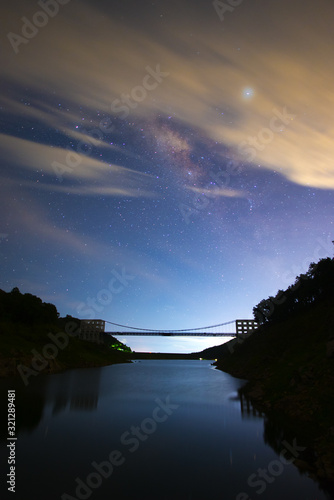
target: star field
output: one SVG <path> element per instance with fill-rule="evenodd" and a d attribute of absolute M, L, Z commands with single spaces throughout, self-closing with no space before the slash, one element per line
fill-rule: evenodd
<path fill-rule="evenodd" d="M 9 33 L 24 36 L 23 16 L 32 21 L 39 5 L 16 0 L 9 6 L 1 7 L 4 20 L 1 93 L 1 198 L 0 251 L 2 266 L 0 288 L 9 291 L 15 286 L 55 304 L 62 315 L 70 314 L 83 318 L 93 314 L 109 321 L 152 329 L 181 329 L 251 317 L 253 306 L 280 288 L 285 288 L 313 261 L 331 254 L 333 232 L 334 144 L 332 139 L 333 73 L 330 57 L 333 37 L 331 22 L 334 12 L 331 1 L 322 0 L 316 11 L 311 1 L 269 5 L 264 0 L 243 2 L 221 20 L 211 2 L 163 2 L 103 1 L 89 2 L 72 0 L 24 43 Z M 121 289 L 106 300 L 105 292 L 114 272 L 125 275 Z"/>

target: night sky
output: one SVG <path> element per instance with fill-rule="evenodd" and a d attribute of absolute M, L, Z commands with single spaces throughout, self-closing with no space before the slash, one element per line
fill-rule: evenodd
<path fill-rule="evenodd" d="M 332 256 L 334 168 L 334 69 L 332 58 L 334 43 L 334 5 L 332 0 L 300 1 L 230 0 L 226 2 L 196 1 L 89 1 L 68 0 L 31 2 L 14 0 L 1 8 L 1 159 L 0 288 L 8 292 L 15 286 L 55 304 L 61 315 L 71 314 L 81 318 L 100 318 L 121 324 L 156 329 L 176 329 L 198 327 L 252 316 L 252 308 L 264 298 L 291 284 L 296 276 L 322 257 Z M 207 341 L 157 339 L 148 338 L 129 346 L 151 350 L 193 350 L 213 344 Z"/>

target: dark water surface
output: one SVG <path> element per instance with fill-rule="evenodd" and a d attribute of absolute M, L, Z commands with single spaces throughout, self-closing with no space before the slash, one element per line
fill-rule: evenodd
<path fill-rule="evenodd" d="M 86 370 L 75 370 L 48 376 L 40 375 L 26 388 L 18 378 L 9 388 L 16 388 L 17 419 L 16 466 L 16 493 L 7 496 L 16 500 L 90 499 L 177 500 L 225 500 L 279 500 L 286 499 L 321 500 L 330 498 L 315 482 L 289 462 L 296 459 L 304 443 L 292 438 L 285 440 L 263 416 L 257 415 L 240 402 L 238 391 L 243 382 L 213 368 L 208 361 L 144 360 L 133 363 Z M 1 459 L 5 461 L 8 453 L 2 438 Z M 8 389 L 8 379 L 0 381 L 2 389 Z M 276 446 L 265 444 L 272 440 Z"/>

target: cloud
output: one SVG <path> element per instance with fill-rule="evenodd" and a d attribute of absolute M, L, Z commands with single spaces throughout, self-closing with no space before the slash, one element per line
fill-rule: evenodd
<path fill-rule="evenodd" d="M 51 192 L 57 192 L 69 195 L 74 195 L 95 196 L 106 197 L 110 196 L 115 197 L 129 198 L 138 197 L 153 198 L 158 199 L 160 195 L 151 191 L 138 187 L 125 186 L 121 187 L 112 185 L 98 184 L 89 185 L 80 183 L 81 184 L 76 186 L 62 185 L 64 184 L 58 185 L 37 181 L 20 181 L 20 186 L 30 189 L 36 189 Z M 6 181 L 3 177 L 3 181 L 9 186 L 12 180 L 7 178 Z"/>
<path fill-rule="evenodd" d="M 248 196 L 244 191 L 238 190 L 214 187 L 211 189 L 205 189 L 193 187 L 189 186 L 188 189 L 192 191 L 201 195 L 206 196 L 210 198 L 220 197 L 231 198 L 247 198 Z"/>
<path fill-rule="evenodd" d="M 21 186 L 17 187 L 14 197 L 13 192 L 8 190 L 8 185 L 1 184 L 1 195 L 0 199 L 1 211 L 5 212 L 10 206 L 10 211 L 8 215 L 12 229 L 10 243 L 19 247 L 23 244 L 27 254 L 32 250 L 37 270 L 39 265 L 49 266 L 58 265 L 59 260 L 64 259 L 77 264 L 78 260 L 82 263 L 82 273 L 85 274 L 85 263 L 90 270 L 91 262 L 95 261 L 106 269 L 111 269 L 115 266 L 121 266 L 125 268 L 126 272 L 135 276 L 147 284 L 161 287 L 170 280 L 168 275 L 162 276 L 157 270 L 150 259 L 136 250 L 132 250 L 126 245 L 119 246 L 115 243 L 108 242 L 104 239 L 94 237 L 87 229 L 82 234 L 79 223 L 77 228 L 73 228 L 71 222 L 54 216 L 57 207 L 51 204 L 52 209 L 47 209 L 28 197 Z M 41 265 L 38 261 L 40 255 L 43 255 Z M 29 268 L 34 264 L 29 261 Z M 10 189 L 14 187 L 9 183 Z"/>
<path fill-rule="evenodd" d="M 106 248 L 100 243 L 91 238 L 77 234 L 73 231 L 50 222 L 49 213 L 44 210 L 36 203 L 31 200 L 27 202 L 21 191 L 21 200 L 18 196 L 13 203 L 11 199 L 11 210 L 10 212 L 11 224 L 15 229 L 15 234 L 19 235 L 19 240 L 26 239 L 25 246 L 34 245 L 36 241 L 39 241 L 39 247 L 44 246 L 47 248 L 52 248 L 52 253 L 63 252 L 71 252 L 71 254 L 78 254 L 88 256 L 97 257 L 105 254 Z M 2 203 L 6 205 L 6 195 L 2 195 Z"/>
<path fill-rule="evenodd" d="M 11 172 L 12 178 L 17 172 L 21 168 L 37 173 L 46 174 L 59 181 L 68 180 L 82 182 L 76 186 L 63 186 L 46 184 L 27 181 L 26 185 L 57 191 L 76 194 L 133 197 L 148 197 L 157 196 L 154 192 L 153 176 L 122 166 L 104 162 L 83 154 L 79 154 L 65 149 L 35 142 L 4 134 L 0 134 L 0 146 L 6 163 L 15 168 Z"/>
<path fill-rule="evenodd" d="M 269 128 L 274 109 L 281 111 L 285 107 L 297 118 L 281 132 L 275 132 L 271 141 L 258 150 L 252 160 L 266 169 L 279 170 L 288 179 L 298 184 L 326 189 L 334 189 L 334 170 L 331 162 L 334 155 L 332 112 L 334 101 L 332 86 L 334 70 L 328 61 L 333 40 L 330 25 L 313 22 L 314 8 L 307 4 L 303 13 L 304 23 L 297 23 L 298 8 L 290 5 L 293 15 L 287 17 L 284 8 L 262 5 L 256 17 L 253 11 L 255 6 L 243 4 L 234 11 L 223 32 L 217 27 L 220 22 L 211 4 L 194 23 L 190 41 L 188 30 L 180 29 L 179 21 L 174 21 L 173 37 L 161 27 L 159 41 L 154 37 L 154 27 L 142 27 L 135 23 L 124 26 L 119 19 L 88 5 L 69 3 L 36 37 L 20 47 L 20 53 L 16 56 L 9 45 L 3 56 L 4 77 L 14 89 L 12 98 L 18 100 L 20 93 L 14 94 L 18 85 L 31 88 L 35 95 L 50 96 L 50 88 L 61 106 L 71 109 L 67 118 L 76 121 L 80 114 L 72 109 L 84 108 L 90 113 L 99 111 L 112 116 L 111 103 L 142 83 L 148 64 L 152 69 L 158 65 L 170 75 L 130 111 L 130 119 L 154 119 L 156 114 L 164 115 L 169 114 L 189 126 L 201 130 L 206 137 L 233 148 L 237 157 L 240 144 Z M 28 115 L 39 117 L 46 123 L 61 124 L 65 117 L 63 112 L 57 112 L 56 101 L 53 110 L 46 107 L 27 111 Z M 80 175 L 86 178 L 95 177 L 105 166 L 96 160 L 89 162 L 85 159 L 80 167 Z M 34 160 L 40 167 L 48 155 L 44 146 L 31 150 L 23 143 L 23 151 L 36 154 Z M 174 137 L 165 137 L 178 153 L 187 152 L 187 140 Z M 321 0 L 318 10 L 324 20 L 332 17 L 331 3 Z M 245 101 L 242 91 L 246 86 L 255 89 L 253 98 Z M 79 136 L 68 123 L 63 126 L 66 134 L 79 140 Z M 12 11 L 8 23 L 19 27 L 17 9 Z M 239 162 L 249 162 L 247 155 L 239 155 Z M 55 157 L 63 153 L 54 148 Z M 28 9 L 22 5 L 22 16 Z M 240 34 L 236 45 L 235 32 Z M 17 106 L 18 117 L 23 111 Z M 194 46 L 200 49 L 194 54 Z"/>
<path fill-rule="evenodd" d="M 90 196 L 100 196 L 107 197 L 109 196 L 126 198 L 139 197 L 151 198 L 153 197 L 156 199 L 160 197 L 160 195 L 140 188 L 138 187 L 134 188 L 128 187 L 120 187 L 100 185 L 88 186 L 89 185 L 83 186 L 68 187 L 62 186 L 56 186 L 48 184 L 44 184 L 38 183 L 38 189 L 43 189 L 49 191 L 53 191 L 60 192 L 68 194 Z"/>

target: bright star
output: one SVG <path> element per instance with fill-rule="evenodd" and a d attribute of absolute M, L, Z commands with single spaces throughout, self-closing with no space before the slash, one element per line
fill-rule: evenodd
<path fill-rule="evenodd" d="M 253 97 L 254 93 L 254 90 L 251 88 L 245 88 L 243 91 L 243 96 L 245 99 L 249 99 Z"/>

